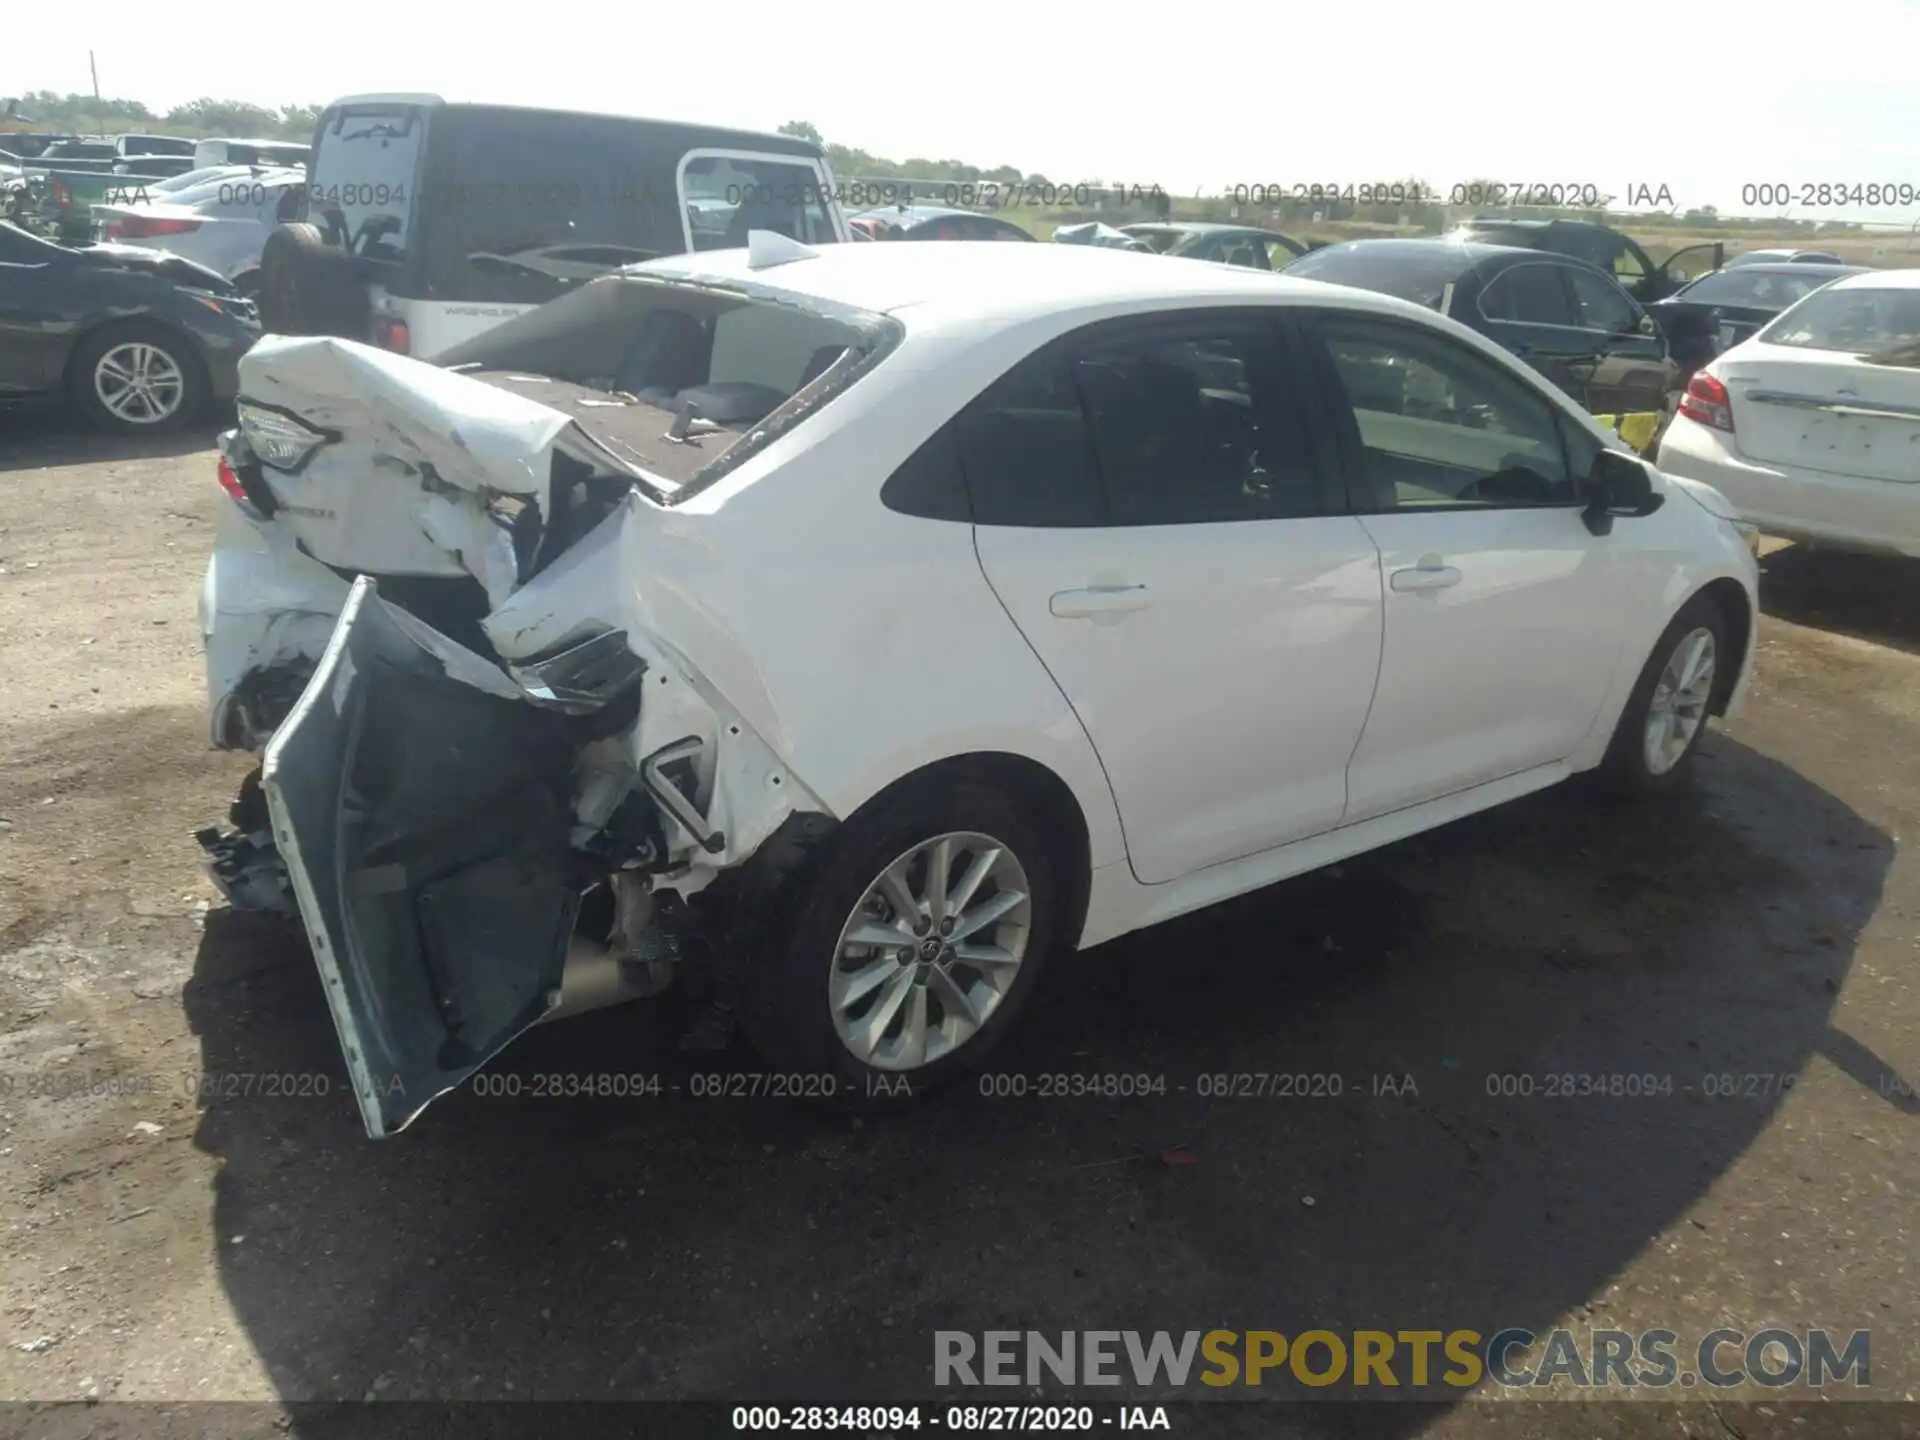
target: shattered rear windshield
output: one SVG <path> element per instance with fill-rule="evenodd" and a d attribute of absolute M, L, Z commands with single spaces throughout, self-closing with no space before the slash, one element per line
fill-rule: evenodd
<path fill-rule="evenodd" d="M 734 280 L 684 281 L 630 274 L 604 277 L 446 352 L 437 362 L 569 413 L 587 436 L 625 465 L 645 473 L 663 503 L 676 502 L 703 489 L 791 430 L 863 377 L 898 341 L 902 327 L 884 315 Z"/>

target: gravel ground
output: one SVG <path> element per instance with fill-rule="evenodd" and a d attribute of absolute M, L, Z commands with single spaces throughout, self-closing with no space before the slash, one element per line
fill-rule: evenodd
<path fill-rule="evenodd" d="M 992 1101 L 966 1088 L 904 1113 L 862 1118 L 798 1103 L 694 1097 L 668 1005 L 610 1011 L 528 1036 L 496 1068 L 528 1090 L 552 1072 L 660 1075 L 665 1094 L 617 1101 L 448 1097 L 403 1137 L 376 1145 L 362 1136 L 312 966 L 297 932 L 225 909 L 200 873 L 192 829 L 219 820 L 249 762 L 206 748 L 194 603 L 219 494 L 203 435 L 136 449 L 0 415 L 0 1307 L 0 1396 L 29 1401 L 262 1401 L 222 1412 L 224 1432 L 349 1433 L 294 1402 L 381 1399 L 931 1398 L 935 1329 L 1673 1329 L 1686 1347 L 1715 1327 L 1871 1330 L 1871 1406 L 1740 1388 L 1713 1410 L 1676 1391 L 1630 1404 L 1393 1406 L 1224 1404 L 1176 1414 L 1176 1430 L 1276 1435 L 1888 1435 L 1920 1432 L 1920 1229 L 1920 987 L 1920 756 L 1920 568 L 1782 551 L 1770 558 L 1758 677 L 1745 716 L 1709 738 L 1691 791 L 1644 809 L 1553 792 L 1060 963 L 995 1065 L 1031 1093 Z M 157 1434 L 159 1410 L 106 1405 L 61 1411 L 0 1410 L 0 1431 Z M 1202 1075 L 1331 1075 L 1315 1097 L 1208 1098 Z M 1042 1075 L 1160 1076 L 1162 1095 L 1042 1098 Z M 1666 1076 L 1670 1094 L 1547 1098 L 1557 1074 Z M 1489 1094 L 1499 1074 L 1541 1077 L 1532 1096 Z"/>

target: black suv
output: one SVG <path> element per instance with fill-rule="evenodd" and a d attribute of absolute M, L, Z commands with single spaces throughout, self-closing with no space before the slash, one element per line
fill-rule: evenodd
<path fill-rule="evenodd" d="M 338 100 L 323 112 L 316 126 L 302 211 L 268 237 L 261 264 L 261 319 L 270 333 L 340 335 L 427 358 L 590 278 L 662 255 L 745 245 L 751 229 L 773 230 L 809 245 L 850 239 L 821 146 L 807 139 L 632 117 L 450 102 L 428 95 L 377 95 Z"/>

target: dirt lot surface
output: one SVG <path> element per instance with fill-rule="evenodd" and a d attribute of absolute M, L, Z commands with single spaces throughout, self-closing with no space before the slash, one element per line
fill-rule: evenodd
<path fill-rule="evenodd" d="M 1771 557 L 1758 677 L 1745 715 L 1710 738 L 1690 792 L 1637 810 L 1555 792 L 1059 964 L 994 1069 L 1028 1084 L 1024 1098 L 951 1093 L 905 1113 L 860 1118 L 799 1103 L 691 1096 L 695 1069 L 672 1046 L 672 1007 L 611 1011 L 530 1035 L 496 1067 L 529 1091 L 548 1073 L 657 1075 L 681 1093 L 626 1100 L 449 1097 L 396 1140 L 364 1139 L 306 947 L 286 926 L 228 912 L 200 873 L 193 829 L 219 820 L 249 762 L 206 747 L 194 601 L 220 495 L 203 437 L 132 451 L 37 420 L 0 419 L 0 1398 L 273 1402 L 223 1411 L 219 1433 L 322 1433 L 322 1421 L 285 1403 L 332 1399 L 931 1398 L 934 1330 L 1027 1330 L 1670 1328 L 1688 1348 L 1713 1328 L 1871 1331 L 1871 1385 L 1821 1402 L 1804 1389 L 1738 1389 L 1714 1410 L 1680 1389 L 1602 1408 L 1464 1400 L 1449 1407 L 1219 1404 L 1177 1412 L 1175 1430 L 1274 1435 L 1892 1435 L 1917 1431 L 1920 1395 L 1920 740 L 1920 568 L 1783 552 Z M 59 1412 L 0 1411 L 0 1429 L 146 1435 L 155 1411 L 106 1403 Z M 1149 1098 L 1042 1097 L 1045 1076 L 1161 1076 Z M 1323 1076 L 1309 1096 L 1207 1097 L 1205 1075 Z M 1654 1096 L 1547 1095 L 1558 1075 L 1653 1077 Z"/>

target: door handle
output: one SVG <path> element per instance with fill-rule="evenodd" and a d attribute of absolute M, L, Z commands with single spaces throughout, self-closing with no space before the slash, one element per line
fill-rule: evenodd
<path fill-rule="evenodd" d="M 1049 612 L 1057 618 L 1085 618 L 1104 624 L 1115 623 L 1130 613 L 1147 608 L 1152 603 L 1145 585 L 1107 585 L 1055 592 L 1050 598 Z"/>
<path fill-rule="evenodd" d="M 1459 569 L 1439 563 L 1437 557 L 1428 557 L 1417 567 L 1398 569 L 1390 577 L 1391 588 L 1398 593 L 1435 591 L 1457 585 L 1464 576 Z"/>

